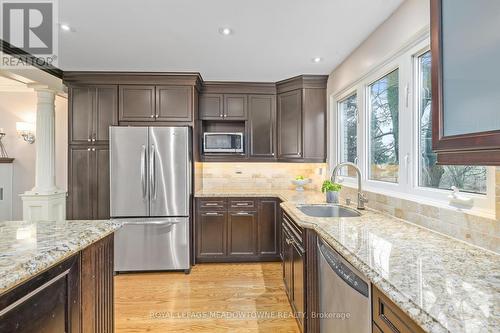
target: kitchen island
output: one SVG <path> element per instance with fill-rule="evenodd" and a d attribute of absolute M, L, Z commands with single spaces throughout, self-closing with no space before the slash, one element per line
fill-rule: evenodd
<path fill-rule="evenodd" d="M 93 221 L 48 221 L 34 222 L 14 221 L 0 222 L 0 332 L 113 332 L 113 234 L 121 225 L 115 221 L 103 220 Z"/>

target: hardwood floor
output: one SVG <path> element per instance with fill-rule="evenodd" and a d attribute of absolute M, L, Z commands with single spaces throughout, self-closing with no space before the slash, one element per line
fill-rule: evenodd
<path fill-rule="evenodd" d="M 193 267 L 190 275 L 175 272 L 159 273 L 124 274 L 115 276 L 115 332 L 269 332 L 299 332 L 283 286 L 280 263 L 245 263 L 243 264 L 200 264 Z"/>

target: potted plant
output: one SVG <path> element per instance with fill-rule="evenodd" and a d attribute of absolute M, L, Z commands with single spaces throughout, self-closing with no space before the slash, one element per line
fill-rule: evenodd
<path fill-rule="evenodd" d="M 329 180 L 325 180 L 322 185 L 321 189 L 322 193 L 326 193 L 326 202 L 329 203 L 338 203 L 339 201 L 339 191 L 341 190 L 342 186 Z"/>

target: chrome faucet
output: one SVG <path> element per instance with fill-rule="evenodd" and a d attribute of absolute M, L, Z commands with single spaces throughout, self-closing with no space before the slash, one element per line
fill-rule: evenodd
<path fill-rule="evenodd" d="M 359 168 L 356 164 L 349 162 L 344 162 L 336 165 L 332 172 L 331 181 L 335 183 L 336 182 L 337 174 L 340 169 L 345 166 L 349 166 L 354 168 L 356 170 L 358 183 L 357 204 L 357 209 L 361 210 L 365 210 L 364 204 L 368 202 L 368 201 L 366 197 L 362 191 L 362 181 L 361 172 Z"/>

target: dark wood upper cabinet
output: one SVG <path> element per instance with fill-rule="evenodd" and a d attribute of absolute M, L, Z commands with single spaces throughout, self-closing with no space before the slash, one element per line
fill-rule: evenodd
<path fill-rule="evenodd" d="M 276 100 L 274 95 L 248 95 L 248 113 L 249 147 L 249 154 L 250 158 L 269 158 L 274 159 L 276 156 L 275 150 L 276 134 Z"/>
<path fill-rule="evenodd" d="M 201 94 L 199 98 L 199 105 L 200 119 L 205 120 L 222 120 L 223 118 L 224 99 L 223 94 Z"/>
<path fill-rule="evenodd" d="M 70 144 L 108 143 L 109 137 L 109 126 L 118 125 L 118 93 L 116 85 L 93 85 L 89 86 L 74 86 L 70 88 L 70 101 L 69 126 Z"/>
<path fill-rule="evenodd" d="M 228 256 L 255 256 L 257 253 L 257 212 L 253 211 L 230 211 L 228 217 Z"/>
<path fill-rule="evenodd" d="M 497 63 L 500 56 L 500 47 L 497 41 L 497 35 L 491 31 L 500 31 L 500 22 L 497 14 L 500 10 L 500 3 L 496 0 L 484 0 L 479 3 L 466 0 L 431 0 L 431 42 L 432 68 L 433 150 L 438 154 L 438 163 L 444 164 L 493 165 L 500 165 L 500 112 L 498 107 L 500 100 L 498 89 L 500 82 L 500 68 Z"/>
<path fill-rule="evenodd" d="M 302 158 L 302 153 L 303 149 L 302 144 L 302 90 L 296 90 L 284 93 L 278 95 L 278 158 L 294 159 L 298 159 Z"/>
<path fill-rule="evenodd" d="M 277 83 L 278 101 L 278 112 L 278 159 L 284 161 L 324 162 L 326 159 L 326 88 L 327 76 L 323 75 L 303 75 L 286 80 Z"/>
<path fill-rule="evenodd" d="M 228 94 L 224 96 L 224 113 L 223 118 L 226 120 L 247 120 L 247 95 L 241 94 Z"/>
<path fill-rule="evenodd" d="M 219 94 L 208 93 L 200 95 L 200 120 L 247 120 L 247 94 Z"/>
<path fill-rule="evenodd" d="M 69 105 L 70 110 L 69 115 L 69 141 L 74 144 L 81 143 L 90 144 L 93 134 L 93 113 L 94 107 L 95 89 L 85 86 L 80 87 L 74 87 L 70 88 L 69 95 L 70 104 Z"/>
<path fill-rule="evenodd" d="M 193 88 L 189 86 L 156 86 L 156 119 L 162 121 L 181 121 L 190 122 L 193 118 L 193 107 L 192 102 L 193 96 L 192 92 Z"/>
<path fill-rule="evenodd" d="M 147 85 L 119 85 L 119 121 L 149 121 L 154 120 L 156 115 L 155 106 L 155 86 Z"/>

